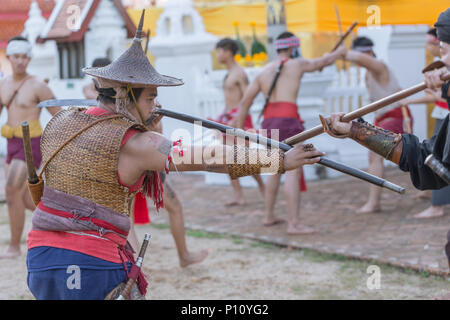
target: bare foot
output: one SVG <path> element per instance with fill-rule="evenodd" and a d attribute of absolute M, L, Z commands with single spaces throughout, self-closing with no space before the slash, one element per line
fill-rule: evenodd
<path fill-rule="evenodd" d="M 267 227 L 283 223 L 286 221 L 282 219 L 274 219 L 272 220 L 264 220 L 263 224 Z"/>
<path fill-rule="evenodd" d="M 430 207 L 423 211 L 413 216 L 415 218 L 422 219 L 426 218 L 430 218 L 439 217 L 444 215 L 444 210 L 442 206 L 430 206 Z"/>
<path fill-rule="evenodd" d="M 200 250 L 202 251 L 190 253 L 192 252 L 190 252 L 183 256 L 185 257 L 181 258 L 180 258 L 179 262 L 181 267 L 186 267 L 189 265 L 202 262 L 208 255 L 209 254 L 209 250 Z"/>
<path fill-rule="evenodd" d="M 381 211 L 380 205 L 378 204 L 376 205 L 368 202 L 362 207 L 355 211 L 359 214 L 364 213 L 373 213 Z"/>
<path fill-rule="evenodd" d="M 229 202 L 228 202 L 224 204 L 227 207 L 240 206 L 245 205 L 245 201 L 243 200 L 237 200 Z"/>
<path fill-rule="evenodd" d="M 315 229 L 304 225 L 298 224 L 294 226 L 289 226 L 287 230 L 287 234 L 292 235 L 302 235 L 315 233 L 318 231 Z"/>
<path fill-rule="evenodd" d="M 431 197 L 431 190 L 423 190 L 419 192 L 414 195 L 413 198 L 418 199 L 430 199 Z"/>
<path fill-rule="evenodd" d="M 10 246 L 1 254 L 0 255 L 0 259 L 9 259 L 17 257 L 21 255 L 20 246 L 19 248 Z"/>

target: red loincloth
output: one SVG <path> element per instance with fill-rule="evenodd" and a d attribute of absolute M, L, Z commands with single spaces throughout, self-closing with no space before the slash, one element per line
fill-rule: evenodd
<path fill-rule="evenodd" d="M 23 140 L 22 138 L 15 137 L 7 139 L 7 147 L 6 164 L 10 164 L 13 159 L 18 159 L 26 162 Z M 36 168 L 40 167 L 42 159 L 42 155 L 40 149 L 40 145 L 41 137 L 30 138 L 31 142 L 31 145 L 34 164 Z"/>
<path fill-rule="evenodd" d="M 232 109 L 224 112 L 216 119 L 209 119 L 218 122 L 225 125 L 230 125 L 232 120 L 238 115 L 239 109 L 240 108 L 234 108 Z M 253 127 L 251 115 L 247 115 L 247 116 L 244 123 L 244 130 L 252 129 L 255 127 Z"/>
<path fill-rule="evenodd" d="M 396 133 L 401 134 L 406 133 L 403 127 L 403 117 L 401 107 L 399 107 L 389 111 L 380 117 L 375 120 L 374 125 L 386 130 Z M 407 111 L 411 121 L 411 129 L 413 126 L 413 118 L 411 112 L 407 106 Z"/>

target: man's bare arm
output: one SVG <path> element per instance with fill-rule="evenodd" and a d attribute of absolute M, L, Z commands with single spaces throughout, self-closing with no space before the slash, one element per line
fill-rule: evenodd
<path fill-rule="evenodd" d="M 38 103 L 39 103 L 46 100 L 53 99 L 54 99 L 54 95 L 50 88 L 49 87 L 45 82 L 39 82 L 38 86 L 37 87 L 37 93 Z M 50 113 L 52 116 L 54 115 L 61 110 L 61 107 L 48 107 L 50 108 L 46 108 Z"/>
<path fill-rule="evenodd" d="M 237 116 L 234 120 L 233 126 L 237 128 L 243 128 L 246 118 L 249 112 L 250 107 L 252 106 L 253 102 L 257 95 L 261 90 L 258 77 L 256 77 L 254 81 L 249 85 L 245 91 L 243 96 L 239 104 L 239 111 Z"/>
<path fill-rule="evenodd" d="M 358 64 L 360 66 L 365 68 L 375 75 L 380 79 L 386 73 L 388 78 L 389 73 L 386 65 L 374 57 L 370 56 L 370 55 L 353 50 L 349 50 L 346 55 L 345 59 L 351 62 Z"/>
<path fill-rule="evenodd" d="M 243 73 L 238 79 L 237 84 L 243 96 L 249 85 L 249 83 L 247 75 L 246 75 L 244 71 Z"/>
<path fill-rule="evenodd" d="M 331 53 L 325 53 L 322 57 L 318 58 L 308 59 L 297 59 L 298 64 L 302 72 L 312 72 L 324 69 L 323 68 L 332 64 L 339 58 L 343 58 L 346 52 L 346 47 L 342 46 L 338 48 L 338 49 Z"/>

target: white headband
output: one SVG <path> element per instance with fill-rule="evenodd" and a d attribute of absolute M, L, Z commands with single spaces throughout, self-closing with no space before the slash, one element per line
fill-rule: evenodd
<path fill-rule="evenodd" d="M 366 46 L 356 46 L 352 48 L 353 50 L 361 52 L 366 52 L 371 51 L 373 50 L 373 46 L 369 46 L 370 45 Z"/>
<path fill-rule="evenodd" d="M 8 56 L 16 54 L 25 54 L 29 57 L 31 57 L 32 46 L 29 42 L 22 40 L 14 40 L 8 43 L 6 50 L 6 55 Z"/>

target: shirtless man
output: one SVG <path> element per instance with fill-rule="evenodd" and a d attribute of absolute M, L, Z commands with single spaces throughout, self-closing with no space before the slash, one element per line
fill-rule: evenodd
<path fill-rule="evenodd" d="M 228 72 L 224 79 L 223 86 L 225 101 L 225 111 L 218 117 L 217 121 L 230 126 L 238 111 L 237 107 L 247 87 L 249 82 L 246 74 L 242 67 L 236 62 L 234 58 L 238 51 L 238 44 L 233 40 L 229 38 L 225 38 L 216 43 L 216 56 L 218 61 L 226 66 Z M 241 186 L 238 179 L 232 180 L 231 181 L 234 193 L 234 200 L 225 204 L 227 206 L 244 205 L 245 203 Z M 253 177 L 256 181 L 261 195 L 264 196 L 264 184 L 260 175 L 254 175 Z M 247 115 L 244 125 L 245 130 L 253 129 L 252 119 L 250 115 Z"/>
<path fill-rule="evenodd" d="M 266 129 L 268 137 L 281 141 L 304 130 L 296 103 L 301 80 L 304 73 L 320 70 L 326 66 L 330 65 L 345 54 L 346 50 L 343 46 L 331 54 L 325 54 L 322 58 L 308 59 L 299 58 L 291 59 L 298 50 L 301 41 L 289 32 L 284 32 L 276 39 L 277 58 L 266 66 L 249 86 L 239 104 L 239 111 L 235 124 L 239 129 L 244 126 L 245 118 L 248 113 L 253 101 L 260 91 L 267 96 L 280 63 L 285 63 L 264 113 L 264 120 L 261 125 L 262 129 Z M 284 187 L 288 213 L 288 221 L 287 234 L 306 234 L 314 232 L 315 230 L 299 223 L 300 199 L 300 191 L 299 184 L 302 170 L 300 168 L 287 172 Z M 265 192 L 265 214 L 264 225 L 269 226 L 279 222 L 274 215 L 274 207 L 280 181 L 281 174 L 275 174 L 268 177 Z"/>
<path fill-rule="evenodd" d="M 371 102 L 378 100 L 401 90 L 397 80 L 394 74 L 384 62 L 376 58 L 373 48 L 373 42 L 369 39 L 365 37 L 357 37 L 352 44 L 352 49 L 347 52 L 345 59 L 367 69 L 365 80 L 367 90 L 369 94 L 369 98 Z M 395 133 L 405 134 L 402 107 L 404 107 L 412 121 L 412 116 L 408 108 L 404 102 L 398 102 L 393 104 L 375 112 L 375 125 Z M 380 202 L 381 196 L 381 188 L 373 185 L 370 186 L 369 198 L 365 204 L 355 212 L 359 213 L 369 213 L 381 210 Z M 369 152 L 369 167 L 368 172 L 379 177 L 384 177 L 384 171 L 383 158 L 373 152 Z"/>
<path fill-rule="evenodd" d="M 164 188 L 163 199 L 166 209 L 169 215 L 169 220 L 171 232 L 175 242 L 179 258 L 179 263 L 181 267 L 186 267 L 189 265 L 203 261 L 208 256 L 208 250 L 203 250 L 196 252 L 192 252 L 187 249 L 183 213 L 182 206 L 180 201 L 175 192 L 165 177 L 165 173 L 161 173 Z M 149 214 L 146 197 L 143 193 L 138 193 L 134 203 L 134 209 L 131 213 L 131 227 L 129 236 L 129 240 L 135 251 L 136 259 L 139 249 L 139 242 L 134 227 L 137 217 L 145 223 L 149 223 Z M 83 93 L 86 99 L 97 99 L 99 93 L 96 88 L 94 80 L 83 87 Z M 98 58 L 93 61 L 92 67 L 105 67 L 112 62 L 107 58 Z M 162 134 L 162 124 L 158 116 L 150 125 L 149 129 Z M 158 102 L 156 107 L 160 107 Z"/>
<path fill-rule="evenodd" d="M 41 164 L 40 139 L 42 131 L 39 120 L 41 109 L 35 107 L 39 102 L 53 98 L 53 94 L 45 82 L 27 73 L 26 69 L 31 59 L 31 45 L 24 37 L 14 37 L 8 43 L 6 51 L 7 58 L 12 65 L 12 75 L 0 79 L 0 112 L 5 106 L 8 114 L 8 121 L 1 129 L 1 135 L 7 139 L 6 176 L 6 200 L 8 207 L 9 220 L 11 233 L 10 244 L 4 252 L 0 254 L 0 258 L 11 258 L 21 255 L 20 243 L 25 221 L 25 209 L 34 210 L 34 205 L 25 184 L 27 173 L 21 130 L 21 123 L 27 120 L 29 124 L 34 163 L 37 169 Z M 60 107 L 47 109 L 52 115 L 59 111 Z"/>

